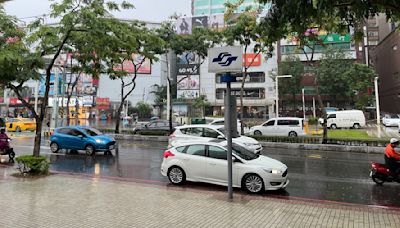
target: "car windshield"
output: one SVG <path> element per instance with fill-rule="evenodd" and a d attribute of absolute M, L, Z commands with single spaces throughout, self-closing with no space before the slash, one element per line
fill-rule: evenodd
<path fill-rule="evenodd" d="M 235 154 L 239 156 L 241 158 L 245 160 L 251 160 L 255 159 L 259 157 L 260 156 L 251 151 L 243 147 L 236 144 L 233 144 L 232 146 Z"/>
<path fill-rule="evenodd" d="M 83 128 L 82 130 L 87 134 L 91 136 L 103 135 L 101 134 L 103 133 L 97 130 L 98 129 L 90 128 Z"/>

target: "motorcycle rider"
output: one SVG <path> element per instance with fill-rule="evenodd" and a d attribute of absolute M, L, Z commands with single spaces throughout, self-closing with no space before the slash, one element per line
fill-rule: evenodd
<path fill-rule="evenodd" d="M 391 138 L 390 141 L 390 142 L 385 149 L 385 162 L 389 169 L 392 174 L 393 177 L 398 177 L 398 176 L 400 172 L 400 153 L 395 151 L 395 149 L 393 149 L 399 145 L 399 140 L 395 138 Z"/>
<path fill-rule="evenodd" d="M 5 132 L 5 129 L 3 128 L 1 129 L 0 130 L 0 147 L 1 149 L 5 149 L 5 150 L 9 149 L 9 145 L 7 139 L 9 139 L 9 138 Z"/>

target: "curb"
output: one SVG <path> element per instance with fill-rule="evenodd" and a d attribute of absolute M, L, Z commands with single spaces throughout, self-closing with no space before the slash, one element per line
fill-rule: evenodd
<path fill-rule="evenodd" d="M 384 147 L 361 146 L 348 146 L 340 145 L 318 144 L 311 144 L 289 143 L 283 143 L 269 142 L 265 142 L 261 141 L 260 144 L 265 147 L 272 148 L 298 149 L 305 150 L 316 150 L 329 151 L 348 152 L 352 152 L 378 154 L 383 154 L 384 150 Z"/>
<path fill-rule="evenodd" d="M 384 150 L 384 147 L 360 146 L 348 146 L 340 145 L 318 144 L 311 144 L 289 143 L 267 142 L 260 141 L 260 143 L 263 147 L 272 148 L 296 149 L 307 150 L 335 151 L 342 152 L 354 152 L 372 154 L 383 154 Z M 168 142 L 168 136 L 154 136 L 138 135 L 116 134 L 109 134 L 116 139 L 120 139 L 142 141 L 164 142 Z"/>

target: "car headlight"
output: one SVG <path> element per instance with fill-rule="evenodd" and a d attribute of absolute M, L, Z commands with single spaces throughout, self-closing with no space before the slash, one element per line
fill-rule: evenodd
<path fill-rule="evenodd" d="M 275 174 L 282 174 L 282 171 L 281 170 L 273 169 L 263 169 L 265 172 Z"/>
<path fill-rule="evenodd" d="M 100 139 L 96 139 L 96 141 L 95 139 L 96 143 L 104 143 L 104 141 Z"/>

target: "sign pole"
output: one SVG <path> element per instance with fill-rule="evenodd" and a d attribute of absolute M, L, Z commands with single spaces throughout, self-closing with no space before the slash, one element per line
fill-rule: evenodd
<path fill-rule="evenodd" d="M 231 116 L 232 118 L 231 112 L 234 110 L 231 110 L 232 106 L 231 95 L 231 82 L 227 80 L 227 85 L 225 99 L 226 100 L 225 111 L 226 129 L 227 151 L 228 171 L 228 197 L 229 199 L 233 199 L 233 193 L 232 174 L 232 135 Z M 227 77 L 231 77 L 229 73 L 227 73 Z"/>

